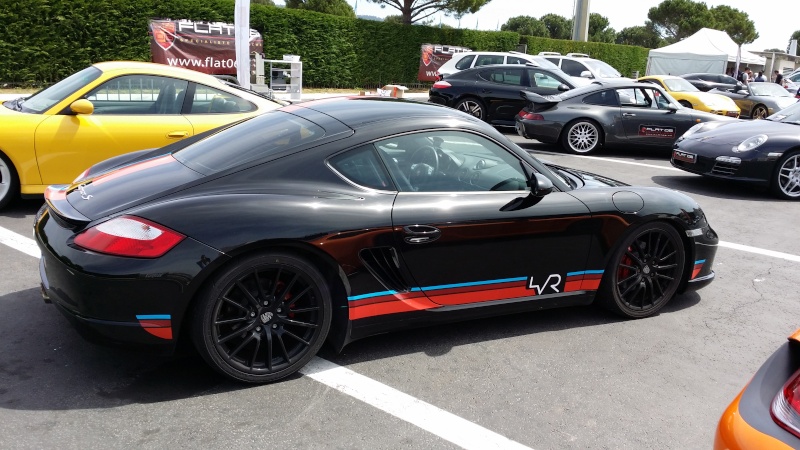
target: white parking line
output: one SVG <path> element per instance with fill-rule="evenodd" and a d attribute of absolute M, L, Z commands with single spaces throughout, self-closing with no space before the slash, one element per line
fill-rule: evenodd
<path fill-rule="evenodd" d="M 733 243 L 723 241 L 719 241 L 719 246 L 752 253 L 778 258 L 784 259 L 795 262 L 800 262 L 800 256 L 769 250 Z"/>
<path fill-rule="evenodd" d="M 315 358 L 300 371 L 304 375 L 412 424 L 463 448 L 479 450 L 486 449 L 530 449 L 525 446 L 473 423 L 374 380 L 320 358 Z"/>
<path fill-rule="evenodd" d="M 632 165 L 666 170 L 684 172 L 681 170 L 676 168 L 656 165 L 626 161 L 600 157 L 568 154 L 535 150 L 527 150 L 529 153 L 550 155 L 559 156 L 566 156 L 576 158 L 590 159 L 597 161 L 604 161 L 616 163 Z"/>
<path fill-rule="evenodd" d="M 494 432 L 376 381 L 316 356 L 310 363 L 300 370 L 303 375 L 401 419 L 463 448 L 479 450 L 486 449 L 531 449 Z M 42 257 L 34 240 L 0 226 L 0 243 L 37 258 Z"/>

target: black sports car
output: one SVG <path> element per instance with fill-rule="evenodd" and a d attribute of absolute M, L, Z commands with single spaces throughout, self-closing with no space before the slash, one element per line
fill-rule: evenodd
<path fill-rule="evenodd" d="M 547 95 L 556 94 L 576 87 L 570 76 L 558 69 L 551 69 L 529 65 L 491 65 L 464 70 L 447 76 L 446 80 L 436 81 L 429 91 L 429 101 L 463 111 L 494 125 L 514 126 L 517 113 L 525 106 L 525 100 L 519 96 L 521 90 Z"/>
<path fill-rule="evenodd" d="M 710 177 L 741 181 L 768 188 L 779 198 L 800 200 L 800 103 L 796 103 L 763 120 L 737 123 L 735 126 L 724 122 L 698 124 L 687 132 L 675 145 L 671 161 L 672 165 L 686 171 Z"/>
<path fill-rule="evenodd" d="M 688 81 L 700 90 L 706 92 L 715 89 L 728 91 L 742 89 L 745 85 L 733 77 L 724 74 L 712 73 L 693 73 L 689 74 L 679 75 Z"/>
<path fill-rule="evenodd" d="M 593 152 L 602 145 L 627 145 L 671 147 L 677 138 L 697 123 L 723 120 L 736 121 L 730 118 L 683 107 L 659 86 L 650 83 L 632 82 L 596 82 L 590 85 L 574 89 L 557 95 L 547 96 L 521 91 L 520 95 L 527 100 L 527 106 L 516 116 L 516 129 L 521 136 L 547 143 L 561 143 L 562 147 L 574 153 L 583 154 Z"/>
<path fill-rule="evenodd" d="M 658 188 L 635 188 L 598 176 L 543 164 L 488 125 L 462 112 L 428 104 L 364 97 L 321 100 L 286 107 L 163 149 L 131 155 L 92 169 L 72 185 L 51 186 L 33 227 L 41 252 L 42 293 L 89 338 L 171 352 L 180 341 L 191 341 L 209 364 L 231 378 L 247 382 L 272 382 L 296 371 L 309 361 L 327 339 L 337 350 L 356 339 L 398 328 L 522 311 L 598 302 L 626 317 L 639 318 L 657 313 L 677 292 L 699 288 L 713 281 L 712 265 L 718 240 L 697 203 L 683 194 Z"/>

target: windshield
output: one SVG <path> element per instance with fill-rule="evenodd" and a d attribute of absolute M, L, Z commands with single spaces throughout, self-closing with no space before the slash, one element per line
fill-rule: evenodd
<path fill-rule="evenodd" d="M 232 167 L 285 151 L 324 137 L 326 131 L 310 121 L 285 112 L 273 111 L 224 129 L 194 144 L 174 152 L 173 157 L 186 166 L 200 173 L 207 175 L 222 171 Z"/>
<path fill-rule="evenodd" d="M 664 79 L 663 81 L 666 86 L 670 91 L 681 92 L 700 92 L 696 87 L 686 80 L 681 78 L 677 78 L 675 79 Z"/>
<path fill-rule="evenodd" d="M 790 106 L 779 111 L 779 112 L 772 115 L 768 118 L 769 120 L 787 123 L 800 124 L 800 101 Z"/>
<path fill-rule="evenodd" d="M 614 68 L 608 64 L 602 61 L 598 60 L 582 60 L 581 61 L 591 68 L 595 74 L 602 78 L 607 78 L 622 77 L 622 75 Z"/>
<path fill-rule="evenodd" d="M 775 83 L 767 82 L 760 82 L 758 83 L 750 83 L 749 86 L 751 91 L 753 95 L 775 97 L 793 97 L 786 89 L 779 85 Z"/>
<path fill-rule="evenodd" d="M 22 112 L 37 113 L 42 113 L 90 82 L 98 78 L 102 72 L 97 68 L 90 66 L 27 98 L 20 104 Z"/>

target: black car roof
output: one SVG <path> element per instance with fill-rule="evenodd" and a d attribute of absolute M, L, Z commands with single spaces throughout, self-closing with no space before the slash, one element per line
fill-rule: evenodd
<path fill-rule="evenodd" d="M 459 111 L 438 104 L 383 97 L 338 97 L 300 103 L 283 109 L 290 113 L 296 108 L 307 108 L 325 114 L 334 118 L 350 128 L 355 129 L 378 122 L 395 121 L 412 118 L 430 118 L 439 121 L 448 119 L 452 120 L 469 121 L 476 123 L 483 123 L 479 120 Z"/>

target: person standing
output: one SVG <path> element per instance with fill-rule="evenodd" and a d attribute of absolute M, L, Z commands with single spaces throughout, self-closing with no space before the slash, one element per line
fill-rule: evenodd
<path fill-rule="evenodd" d="M 774 73 L 774 82 L 780 85 L 783 85 L 783 75 L 777 70 L 775 70 Z"/>
<path fill-rule="evenodd" d="M 765 76 L 763 75 L 763 71 L 759 71 L 757 76 L 755 77 L 754 81 L 757 82 L 766 82 L 767 80 Z"/>
<path fill-rule="evenodd" d="M 746 85 L 751 81 L 752 73 L 751 69 L 749 67 L 745 67 L 744 71 L 743 71 L 741 80 L 740 81 L 745 85 Z"/>

